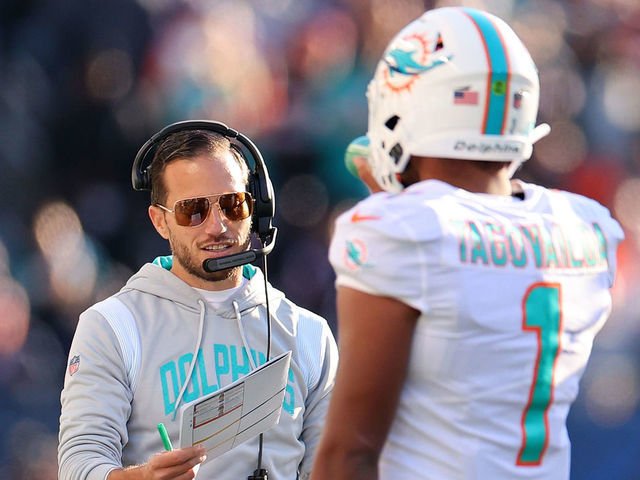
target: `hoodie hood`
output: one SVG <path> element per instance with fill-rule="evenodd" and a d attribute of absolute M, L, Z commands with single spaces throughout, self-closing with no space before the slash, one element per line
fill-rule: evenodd
<path fill-rule="evenodd" d="M 157 257 L 152 263 L 147 263 L 135 274 L 131 277 L 121 291 L 135 290 L 154 295 L 182 305 L 186 308 L 197 313 L 201 308 L 199 302 L 204 300 L 198 291 L 170 272 L 173 262 L 173 256 Z M 243 266 L 243 275 L 248 281 L 247 285 L 229 298 L 221 306 L 217 314 L 226 318 L 235 318 L 236 314 L 233 306 L 233 302 L 237 303 L 239 309 L 242 313 L 265 303 L 264 277 L 260 269 L 248 264 Z M 284 298 L 284 294 L 268 284 L 269 301 L 273 303 Z"/>

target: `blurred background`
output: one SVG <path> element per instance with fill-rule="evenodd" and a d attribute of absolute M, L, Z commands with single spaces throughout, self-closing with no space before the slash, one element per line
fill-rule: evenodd
<path fill-rule="evenodd" d="M 598 338 L 568 423 L 573 447 L 572 479 L 640 479 L 640 202 L 640 3 L 635 0 L 494 0 L 457 2 L 408 0 L 0 0 L 0 342 L 0 479 L 55 479 L 59 400 L 70 342 L 80 312 L 119 289 L 142 264 L 168 252 L 168 246 L 156 233 L 147 217 L 148 194 L 131 190 L 130 174 L 133 157 L 147 138 L 170 122 L 192 118 L 217 119 L 252 137 L 263 153 L 276 189 L 278 245 L 269 258 L 269 280 L 297 303 L 325 316 L 335 329 L 333 274 L 326 256 L 334 216 L 366 195 L 365 188 L 344 169 L 343 153 L 350 140 L 366 132 L 366 85 L 391 35 L 430 7 L 465 4 L 485 9 L 507 20 L 528 46 L 540 70 L 542 96 L 539 120 L 552 124 L 552 133 L 536 145 L 533 157 L 517 175 L 523 179 L 591 196 L 610 208 L 625 228 L 627 238 L 620 248 L 613 314 Z"/>

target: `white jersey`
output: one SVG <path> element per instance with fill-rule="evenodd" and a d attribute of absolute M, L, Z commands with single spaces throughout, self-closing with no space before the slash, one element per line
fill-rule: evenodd
<path fill-rule="evenodd" d="M 338 219 L 329 255 L 339 284 L 371 294 L 396 298 L 421 312 L 412 343 L 409 368 L 392 427 L 383 450 L 379 468 L 381 479 L 485 480 L 516 479 L 569 479 L 570 445 L 565 421 L 596 336 L 611 310 L 610 288 L 615 274 L 617 245 L 623 239 L 623 231 L 604 206 L 582 196 L 523 183 L 525 199 L 470 193 L 433 179 L 414 184 L 399 195 L 380 193 L 365 199 Z"/>

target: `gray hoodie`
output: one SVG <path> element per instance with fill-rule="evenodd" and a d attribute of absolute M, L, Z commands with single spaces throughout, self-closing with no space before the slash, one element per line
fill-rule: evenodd
<path fill-rule="evenodd" d="M 73 339 L 62 393 L 58 458 L 60 480 L 104 480 L 112 469 L 146 462 L 151 455 L 164 449 L 156 425 L 163 421 L 173 443 L 177 444 L 179 436 L 178 415 L 174 415 L 181 405 L 230 383 L 266 361 L 266 318 L 264 278 L 260 270 L 247 264 L 242 270 L 248 283 L 217 309 L 206 303 L 200 294 L 169 271 L 170 257 L 163 257 L 164 268 L 156 264 L 145 264 L 119 292 L 82 313 Z M 324 422 L 338 361 L 335 340 L 325 320 L 287 300 L 283 293 L 268 285 L 272 324 L 271 357 L 292 350 L 288 383 L 279 424 L 264 433 L 263 468 L 268 468 L 270 480 L 305 478 L 309 473 Z M 257 436 L 201 466 L 197 479 L 241 480 L 252 474 L 257 465 L 258 441 Z M 194 355 L 197 361 L 190 369 Z"/>

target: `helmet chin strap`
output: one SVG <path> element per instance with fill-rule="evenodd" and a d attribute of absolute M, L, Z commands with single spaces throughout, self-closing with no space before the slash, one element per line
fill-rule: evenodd
<path fill-rule="evenodd" d="M 548 124 L 544 123 L 535 127 L 529 137 L 531 145 L 535 144 L 538 141 L 549 134 L 551 130 L 551 128 Z M 512 161 L 509 167 L 508 172 L 508 178 L 512 178 L 515 173 L 524 162 L 526 160 L 522 159 Z"/>

